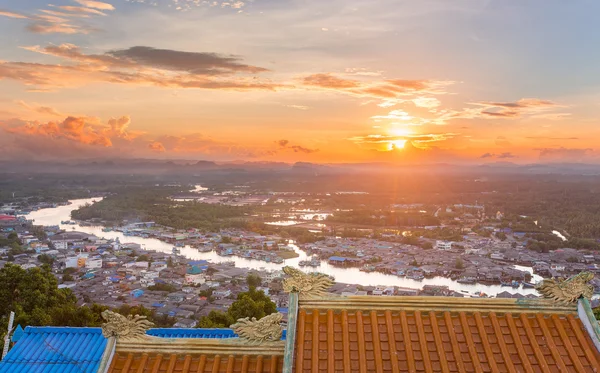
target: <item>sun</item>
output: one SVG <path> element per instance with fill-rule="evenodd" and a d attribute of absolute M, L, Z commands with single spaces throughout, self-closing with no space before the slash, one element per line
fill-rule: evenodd
<path fill-rule="evenodd" d="M 396 149 L 400 149 L 404 148 L 405 144 L 406 144 L 407 140 L 396 140 L 389 143 Z"/>
<path fill-rule="evenodd" d="M 393 128 L 389 130 L 390 134 L 397 137 L 404 137 L 409 136 L 413 134 L 413 132 L 405 128 Z M 398 139 L 394 140 L 389 141 L 389 148 L 390 150 L 397 149 L 402 149 L 405 147 L 407 140 L 405 139 Z"/>

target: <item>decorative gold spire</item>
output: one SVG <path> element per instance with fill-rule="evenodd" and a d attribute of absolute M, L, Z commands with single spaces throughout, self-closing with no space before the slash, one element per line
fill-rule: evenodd
<path fill-rule="evenodd" d="M 146 334 L 146 330 L 147 330 L 155 325 L 151 321 L 146 320 L 146 316 L 137 315 L 133 316 L 130 315 L 126 317 L 120 314 L 108 310 L 102 311 L 102 317 L 107 321 L 102 326 L 102 330 L 103 334 L 106 338 L 113 337 L 123 341 L 129 341 L 149 338 Z"/>
<path fill-rule="evenodd" d="M 314 273 L 308 274 L 289 266 L 283 267 L 283 270 L 289 277 L 283 281 L 283 287 L 285 292 L 295 292 L 299 293 L 299 299 L 312 299 L 325 296 L 327 293 L 327 289 L 333 285 L 334 281 L 327 275 Z"/>
<path fill-rule="evenodd" d="M 259 320 L 255 318 L 250 319 L 249 317 L 240 319 L 238 319 L 236 324 L 230 326 L 241 339 L 250 344 L 259 344 L 271 342 L 276 342 L 280 340 L 282 336 L 283 330 L 281 323 L 283 316 L 281 313 L 274 313 L 264 317 Z"/>
<path fill-rule="evenodd" d="M 536 290 L 545 298 L 553 299 L 554 301 L 566 304 L 576 303 L 580 297 L 591 299 L 594 291 L 594 286 L 588 283 L 593 279 L 594 274 L 590 272 L 584 271 L 568 279 L 561 278 L 555 279 L 544 279 L 542 283 L 536 286 Z"/>

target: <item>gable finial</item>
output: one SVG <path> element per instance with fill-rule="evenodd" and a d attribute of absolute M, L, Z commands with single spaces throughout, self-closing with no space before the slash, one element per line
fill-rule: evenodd
<path fill-rule="evenodd" d="M 282 282 L 284 290 L 289 293 L 296 292 L 298 293 L 300 299 L 312 299 L 325 296 L 327 293 L 327 289 L 331 287 L 335 282 L 328 276 L 324 274 L 317 274 L 315 273 L 307 274 L 295 268 L 288 266 L 283 268 L 284 273 L 290 276 Z"/>
<path fill-rule="evenodd" d="M 136 340 L 148 338 L 145 331 L 154 326 L 154 324 L 146 319 L 146 316 L 137 315 L 133 316 L 130 315 L 126 317 L 122 315 L 109 310 L 104 310 L 101 315 L 107 321 L 102 326 L 102 333 L 107 338 L 114 337 L 120 340 Z"/>
<path fill-rule="evenodd" d="M 273 313 L 258 320 L 255 318 L 250 319 L 249 317 L 238 319 L 236 323 L 231 326 L 235 333 L 245 342 L 249 344 L 259 344 L 271 342 L 276 342 L 280 340 L 282 336 L 283 330 L 281 323 L 283 316 L 281 313 Z"/>
<path fill-rule="evenodd" d="M 593 279 L 594 274 L 588 271 L 584 271 L 565 280 L 564 278 L 552 279 L 544 279 L 541 284 L 536 286 L 536 290 L 545 298 L 551 299 L 557 302 L 567 304 L 575 303 L 582 297 L 590 299 L 592 297 L 594 290 L 594 286 L 588 283 Z"/>

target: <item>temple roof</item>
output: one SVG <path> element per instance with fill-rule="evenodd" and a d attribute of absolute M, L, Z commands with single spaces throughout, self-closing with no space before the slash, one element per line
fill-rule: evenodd
<path fill-rule="evenodd" d="M 0 372 L 5 373 L 27 372 L 32 373 L 52 373 L 56 372 L 67 373 L 96 373 L 107 344 L 107 340 L 102 334 L 101 328 L 44 327 L 31 327 L 27 326 L 15 345 L 0 363 Z"/>
<path fill-rule="evenodd" d="M 130 354 L 117 352 L 114 357 L 108 373 L 135 373 L 139 372 L 190 373 L 218 372 L 241 373 L 268 372 L 273 373 L 282 371 L 283 357 L 278 355 L 252 355 L 230 354 L 222 355 L 204 354 L 196 355 L 181 353 L 159 354 L 154 353 L 150 354 Z"/>
<path fill-rule="evenodd" d="M 148 335 L 166 338 L 232 338 L 237 337 L 233 330 L 226 328 L 186 328 L 152 328 L 146 332 Z"/>
<path fill-rule="evenodd" d="M 127 317 L 105 310 L 102 315 L 107 321 L 102 328 L 27 327 L 0 365 L 0 372 L 14 373 L 19 372 L 179 373 L 224 372 L 268 373 L 341 372 L 348 373 L 453 372 L 600 372 L 600 327 L 593 314 L 589 301 L 593 289 L 587 283 L 592 277 L 585 273 L 568 280 L 546 280 L 538 290 L 549 299 L 479 299 L 440 297 L 333 296 L 324 291 L 332 282 L 321 275 L 308 275 L 292 270 L 284 287 L 291 289 L 288 314 L 287 333 L 283 335 L 282 314 L 275 313 L 260 319 L 241 319 L 229 329 L 147 329 L 153 325 L 142 317 Z"/>
<path fill-rule="evenodd" d="M 195 339 L 185 338 L 161 338 L 151 337 L 147 339 L 131 341 L 117 341 L 115 353 L 107 373 L 126 373 L 149 372 L 174 373 L 192 372 L 196 373 L 209 372 L 252 373 L 256 372 L 269 373 L 281 372 L 283 365 L 284 342 L 280 341 L 264 344 L 250 344 L 237 338 L 228 338 L 220 339 L 210 338 L 206 339 L 200 338 Z"/>
<path fill-rule="evenodd" d="M 341 297 L 307 301 L 300 300 L 295 348 L 295 372 L 536 372 L 593 372 L 600 370 L 600 355 L 578 314 L 576 305 L 562 306 L 548 300 L 461 299 L 436 297 Z"/>

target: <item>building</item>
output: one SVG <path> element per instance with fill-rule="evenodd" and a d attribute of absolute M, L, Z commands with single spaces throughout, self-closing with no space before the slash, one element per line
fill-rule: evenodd
<path fill-rule="evenodd" d="M 452 242 L 450 241 L 443 241 L 439 240 L 437 241 L 436 242 L 436 249 L 439 250 L 451 250 L 452 248 Z"/>
<path fill-rule="evenodd" d="M 78 257 L 74 256 L 72 257 L 67 257 L 65 260 L 65 267 L 68 268 L 78 268 Z"/>
<path fill-rule="evenodd" d="M 95 269 L 102 268 L 103 262 L 102 258 L 100 257 L 92 257 L 85 260 L 85 268 L 88 269 Z"/>
<path fill-rule="evenodd" d="M 185 278 L 185 282 L 188 284 L 200 285 L 205 283 L 206 281 L 205 277 L 203 273 L 194 274 L 186 273 Z"/>
<path fill-rule="evenodd" d="M 588 299 L 581 298 L 565 303 L 549 299 L 481 299 L 442 297 L 394 297 L 360 296 L 332 297 L 313 292 L 308 298 L 291 293 L 289 299 L 287 330 L 283 333 L 279 324 L 283 315 L 274 315 L 255 324 L 251 321 L 242 326 L 246 331 L 238 336 L 230 329 L 150 329 L 145 332 L 147 336 L 131 338 L 129 325 L 121 330 L 122 320 L 111 321 L 106 329 L 112 336 L 106 339 L 98 328 L 56 328 L 28 327 L 23 334 L 13 339 L 15 344 L 0 365 L 1 373 L 33 372 L 135 373 L 140 372 L 178 373 L 183 372 L 309 373 L 328 372 L 428 372 L 544 372 L 600 372 L 600 327 L 595 319 Z M 137 328 L 143 336 L 145 326 L 138 324 Z M 267 341 L 260 338 L 265 334 L 272 337 Z M 181 311 L 173 308 L 169 313 Z"/>

